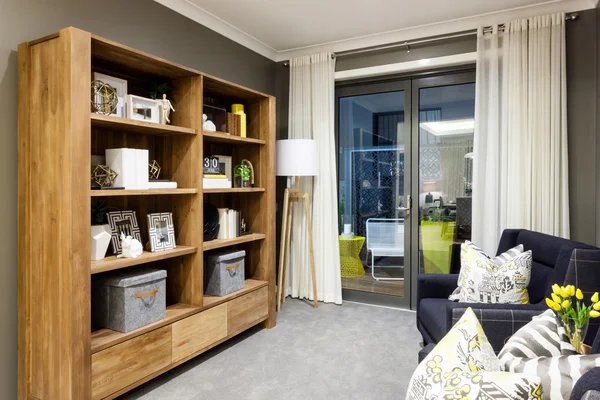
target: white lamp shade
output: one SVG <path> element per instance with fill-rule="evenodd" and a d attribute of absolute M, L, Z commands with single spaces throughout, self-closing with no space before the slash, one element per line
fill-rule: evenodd
<path fill-rule="evenodd" d="M 305 139 L 291 139 L 289 140 L 281 140 L 277 141 L 277 170 L 276 174 L 279 176 L 314 176 L 318 175 L 318 152 L 315 140 Z"/>

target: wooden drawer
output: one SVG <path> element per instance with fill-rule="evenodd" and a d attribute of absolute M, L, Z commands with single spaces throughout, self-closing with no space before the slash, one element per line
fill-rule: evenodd
<path fill-rule="evenodd" d="M 188 356 L 201 350 L 227 336 L 227 304 L 220 305 L 179 321 L 172 325 L 172 362 L 174 363 Z"/>
<path fill-rule="evenodd" d="M 227 303 L 228 324 L 228 335 L 234 335 L 250 327 L 268 315 L 268 286 L 262 288 L 232 300 Z"/>
<path fill-rule="evenodd" d="M 92 355 L 92 399 L 101 399 L 171 364 L 171 326 L 166 326 L 109 348 Z"/>

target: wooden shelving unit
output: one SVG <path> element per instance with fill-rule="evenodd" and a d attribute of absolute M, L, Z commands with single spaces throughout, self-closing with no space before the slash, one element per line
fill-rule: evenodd
<path fill-rule="evenodd" d="M 112 399 L 190 359 L 257 324 L 269 329 L 276 324 L 275 303 L 275 98 L 73 28 L 66 28 L 53 35 L 19 45 L 19 235 L 24 239 L 19 241 L 19 398 L 75 400 L 88 399 Z M 100 276 L 131 267 L 166 269 L 166 318 L 125 334 L 93 326 L 91 304 L 95 282 Z M 172 212 L 177 245 L 176 249 L 154 253 L 147 251 L 134 260 L 110 256 L 94 262 L 90 258 L 91 203 L 104 200 L 111 209 L 136 211 L 143 243 L 148 241 L 146 215 L 153 212 Z M 168 94 L 177 104 L 170 126 L 90 113 L 90 76 L 95 71 L 129 80 L 129 93 L 146 97 L 149 84 L 158 80 L 168 81 L 173 90 Z M 91 155 L 103 154 L 106 149 L 122 147 L 148 149 L 150 159 L 156 159 L 162 167 L 161 177 L 178 183 L 178 189 L 140 190 L 90 190 Z M 223 297 L 203 295 L 204 252 L 229 249 L 246 249 L 244 289 Z M 205 154 L 231 155 L 234 165 L 244 159 L 252 161 L 255 172 L 255 188 L 202 190 L 202 161 Z M 248 123 L 246 139 L 217 132 L 202 133 L 204 95 L 227 104 L 244 103 Z M 203 241 L 203 203 L 240 210 L 252 234 L 229 240 Z"/>
<path fill-rule="evenodd" d="M 266 236 L 264 234 L 260 234 L 254 233 L 235 238 L 236 239 L 218 239 L 207 241 L 203 243 L 203 250 L 206 251 L 217 249 L 244 243 L 247 243 L 260 240 L 264 240 Z"/>
<path fill-rule="evenodd" d="M 179 134 L 188 135 L 197 135 L 196 129 L 175 126 L 171 125 L 165 125 L 111 116 L 102 115 L 91 113 L 90 117 L 92 126 L 97 127 L 108 128 L 114 130 L 122 130 L 131 133 L 150 135 L 175 135 Z"/>
<path fill-rule="evenodd" d="M 265 192 L 265 188 L 259 188 L 253 187 L 255 188 L 238 188 L 216 189 L 204 189 L 203 193 L 207 194 L 214 193 L 220 193 L 224 194 L 229 193 L 260 193 Z"/>
<path fill-rule="evenodd" d="M 197 248 L 189 246 L 177 246 L 175 249 L 158 252 L 145 252 L 140 256 L 136 258 L 118 258 L 115 256 L 108 256 L 101 260 L 91 261 L 91 273 L 94 274 L 145 264 L 153 262 L 195 253 L 197 252 Z"/>
<path fill-rule="evenodd" d="M 219 143 L 232 144 L 254 144 L 263 145 L 267 142 L 265 140 L 250 138 L 244 138 L 232 135 L 222 132 L 204 132 L 203 137 L 205 142 Z"/>
<path fill-rule="evenodd" d="M 104 197 L 127 196 L 143 196 L 166 195 L 180 195 L 197 194 L 199 191 L 199 189 L 193 188 L 180 188 L 176 189 L 163 189 L 141 190 L 91 190 L 91 197 Z"/>

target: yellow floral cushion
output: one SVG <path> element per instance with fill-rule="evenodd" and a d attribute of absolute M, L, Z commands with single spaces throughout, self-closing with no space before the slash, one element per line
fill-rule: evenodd
<path fill-rule="evenodd" d="M 500 362 L 489 342 L 477 318 L 471 308 L 468 308 L 463 316 L 446 335 L 416 369 L 410 382 L 406 398 L 410 400 L 440 399 L 483 399 L 487 398 L 496 399 L 541 399 L 541 381 L 538 377 L 521 374 L 513 374 L 502 372 Z"/>

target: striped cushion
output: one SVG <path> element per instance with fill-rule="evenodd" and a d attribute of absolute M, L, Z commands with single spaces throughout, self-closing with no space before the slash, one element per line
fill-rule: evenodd
<path fill-rule="evenodd" d="M 492 263 L 499 266 L 516 257 L 520 254 L 524 252 L 524 248 L 521 244 L 516 246 L 501 254 L 492 259 L 481 249 L 473 243 L 469 241 L 465 241 L 462 246 L 466 246 L 478 253 L 482 256 L 492 261 Z M 457 287 L 449 297 L 449 300 L 454 301 L 458 301 L 460 298 L 460 287 Z M 458 282 L 462 282 L 461 277 L 465 280 L 462 267 L 459 275 Z"/>
<path fill-rule="evenodd" d="M 573 388 L 578 379 L 589 370 L 600 365 L 600 355 L 589 355 L 585 356 L 577 355 L 567 338 L 564 329 L 552 311 L 548 310 L 534 319 L 511 337 L 498 355 L 505 370 L 511 372 L 534 374 L 541 377 L 542 383 L 544 400 L 557 400 L 568 399 Z"/>

